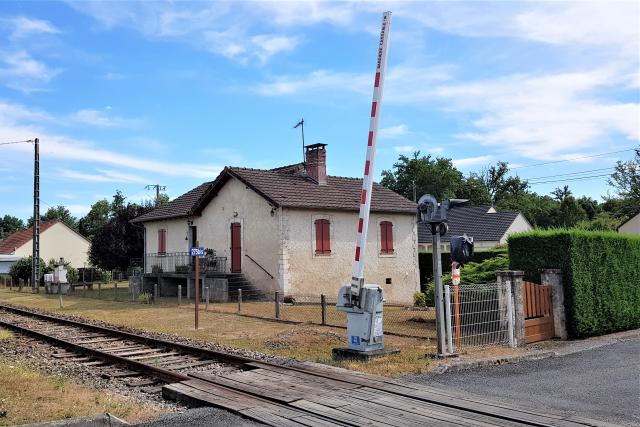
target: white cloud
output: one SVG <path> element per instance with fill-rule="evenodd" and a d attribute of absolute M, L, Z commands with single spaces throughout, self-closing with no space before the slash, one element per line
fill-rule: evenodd
<path fill-rule="evenodd" d="M 489 164 L 493 159 L 493 156 L 489 155 L 481 155 L 483 156 L 478 156 L 466 158 L 456 159 L 452 160 L 454 166 L 460 168 L 485 164 Z"/>
<path fill-rule="evenodd" d="M 264 34 L 252 36 L 247 36 L 237 29 L 231 29 L 226 31 L 206 31 L 202 34 L 206 41 L 207 49 L 208 50 L 226 57 L 236 59 L 243 63 L 247 63 L 250 59 L 254 59 L 263 64 L 267 62 L 271 57 L 279 53 L 294 51 L 299 42 L 299 38 L 272 34 Z"/>
<path fill-rule="evenodd" d="M 126 183 L 133 183 L 146 184 L 149 180 L 140 176 L 132 174 L 111 170 L 98 169 L 93 173 L 89 173 L 81 172 L 69 169 L 62 169 L 57 172 L 60 177 L 75 181 L 88 182 L 103 182 Z"/>
<path fill-rule="evenodd" d="M 412 153 L 418 151 L 418 149 L 416 146 L 410 145 L 405 145 L 403 146 L 394 146 L 394 150 L 398 153 Z"/>
<path fill-rule="evenodd" d="M 33 58 L 28 52 L 23 50 L 15 52 L 4 52 L 0 51 L 0 61 L 4 63 L 0 68 L 0 81 L 10 88 L 27 93 L 42 90 L 42 87 L 62 71 L 59 69 L 54 69 L 49 67 L 44 63 Z"/>
<path fill-rule="evenodd" d="M 263 63 L 267 62 L 272 56 L 282 52 L 289 52 L 294 50 L 299 43 L 298 38 L 294 37 L 271 35 L 258 35 L 250 38 L 251 44 L 254 49 L 255 53 L 254 53 L 260 60 Z"/>
<path fill-rule="evenodd" d="M 122 154 L 114 151 L 102 148 L 89 141 L 78 140 L 67 136 L 50 132 L 41 126 L 46 123 L 33 124 L 21 118 L 33 118 L 35 113 L 31 113 L 22 106 L 16 106 L 12 112 L 12 104 L 0 104 L 0 108 L 10 114 L 0 115 L 0 140 L 7 141 L 14 141 L 30 139 L 37 135 L 41 141 L 41 156 L 45 159 L 58 159 L 91 164 L 100 164 L 118 168 L 149 172 L 156 174 L 168 176 L 184 176 L 211 179 L 217 175 L 223 167 L 217 164 L 191 163 L 157 160 L 147 156 Z M 32 153 L 32 147 L 25 144 L 5 145 L 5 153 L 17 152 Z M 112 173 L 111 178 L 118 177 Z M 119 179 L 125 179 L 121 175 Z"/>
<path fill-rule="evenodd" d="M 49 22 L 44 20 L 29 18 L 22 16 L 9 19 L 10 23 L 14 28 L 11 37 L 15 39 L 23 38 L 35 34 L 56 34 L 60 32 L 58 29 Z"/>
<path fill-rule="evenodd" d="M 382 139 L 392 139 L 407 135 L 409 132 L 408 126 L 404 124 L 379 129 L 379 137 Z"/>
<path fill-rule="evenodd" d="M 94 109 L 83 109 L 73 113 L 68 116 L 68 121 L 72 124 L 78 124 L 104 128 L 121 127 L 134 127 L 140 124 L 140 120 L 134 119 L 127 119 L 120 117 L 110 115 L 102 111 Z M 109 106 L 106 110 L 112 110 Z"/>
<path fill-rule="evenodd" d="M 104 80 L 114 81 L 123 80 L 127 78 L 124 74 L 113 72 L 108 72 L 103 75 Z"/>

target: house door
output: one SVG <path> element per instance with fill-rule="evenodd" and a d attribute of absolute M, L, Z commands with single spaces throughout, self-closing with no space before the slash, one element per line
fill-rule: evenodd
<path fill-rule="evenodd" d="M 241 223 L 231 223 L 231 273 L 241 273 Z"/>

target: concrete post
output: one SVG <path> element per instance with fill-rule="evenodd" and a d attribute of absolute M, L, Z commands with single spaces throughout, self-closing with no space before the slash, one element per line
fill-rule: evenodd
<path fill-rule="evenodd" d="M 515 346 L 521 346 L 525 345 L 525 320 L 523 279 L 524 273 L 523 271 L 497 271 L 496 273 L 498 282 L 511 287 L 512 311 L 512 318 L 514 341 Z M 506 293 L 504 294 L 500 293 L 500 298 L 506 298 Z"/>
<path fill-rule="evenodd" d="M 205 298 L 206 303 L 205 307 L 205 311 L 207 311 L 209 310 L 210 294 L 210 286 L 209 288 L 208 286 L 204 288 Z"/>
<path fill-rule="evenodd" d="M 116 282 L 114 282 L 114 300 L 117 301 L 118 301 L 118 283 Z"/>
<path fill-rule="evenodd" d="M 562 273 L 560 269 L 543 269 L 541 272 L 541 284 L 550 286 L 552 295 L 553 314 L 554 326 L 554 335 L 565 341 L 567 338 L 566 319 L 564 301 L 564 290 L 562 280 Z"/>
<path fill-rule="evenodd" d="M 181 304 L 182 292 L 182 285 L 178 285 L 178 290 L 177 294 L 178 300 L 178 306 L 182 305 Z"/>
<path fill-rule="evenodd" d="M 199 296 L 200 294 L 201 301 L 204 297 L 204 294 L 206 274 L 204 272 L 201 277 L 200 291 Z"/>
<path fill-rule="evenodd" d="M 274 296 L 275 308 L 275 317 L 276 319 L 280 319 L 280 305 L 279 300 L 280 300 L 278 291 L 276 291 Z"/>
<path fill-rule="evenodd" d="M 159 298 L 159 288 L 158 283 L 154 283 L 154 302 L 155 304 L 158 300 Z"/>
<path fill-rule="evenodd" d="M 242 289 L 238 289 L 238 295 L 237 299 L 238 307 L 238 313 L 242 312 L 241 311 L 242 299 Z"/>
<path fill-rule="evenodd" d="M 187 278 L 187 285 L 186 296 L 188 302 L 190 299 L 190 291 L 192 280 L 191 278 Z"/>

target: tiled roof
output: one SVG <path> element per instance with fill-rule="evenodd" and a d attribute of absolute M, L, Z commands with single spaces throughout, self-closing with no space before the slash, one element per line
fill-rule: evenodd
<path fill-rule="evenodd" d="M 171 201 L 155 209 L 132 220 L 132 222 L 141 222 L 188 216 L 192 214 L 193 210 L 204 195 L 211 187 L 214 182 L 206 182 Z"/>
<path fill-rule="evenodd" d="M 169 203 L 135 219 L 134 222 L 139 222 L 181 217 L 197 214 L 208 204 L 230 177 L 235 177 L 275 206 L 292 208 L 359 211 L 362 179 L 328 176 L 326 185 L 319 185 L 301 174 L 299 165 L 290 165 L 285 167 L 269 170 L 232 167 L 226 167 L 213 182 L 203 184 Z M 416 214 L 416 204 L 400 195 L 378 184 L 374 184 L 371 208 L 372 212 L 405 213 Z"/>
<path fill-rule="evenodd" d="M 265 170 L 241 168 L 228 168 L 230 174 L 238 178 L 277 206 L 293 208 L 304 208 L 336 210 L 358 211 L 360 207 L 362 179 L 328 176 L 326 185 L 319 185 L 298 173 L 288 173 L 277 170 Z M 403 213 L 416 213 L 416 204 L 380 184 L 374 183 L 371 205 L 371 211 L 376 212 Z"/>
<path fill-rule="evenodd" d="M 465 234 L 474 238 L 474 241 L 499 241 L 504 235 L 519 214 L 518 212 L 493 212 L 490 206 L 472 206 L 468 207 L 459 207 L 450 209 L 448 215 L 448 224 L 449 228 L 447 233 L 441 237 L 441 241 L 446 242 L 450 241 L 451 236 L 457 236 Z M 432 236 L 429 227 L 425 224 L 419 222 L 418 227 L 418 235 L 420 243 L 432 243 Z"/>
<path fill-rule="evenodd" d="M 33 236 L 33 227 L 29 227 L 29 228 L 17 231 L 0 240 L 0 254 L 13 254 L 16 248 L 18 248 L 31 241 Z M 40 233 L 42 233 L 49 228 L 61 220 L 54 219 L 56 220 L 42 221 L 40 225 Z"/>

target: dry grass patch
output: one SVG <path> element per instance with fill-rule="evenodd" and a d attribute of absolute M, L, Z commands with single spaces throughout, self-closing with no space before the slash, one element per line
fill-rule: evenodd
<path fill-rule="evenodd" d="M 94 415 L 109 412 L 130 422 L 136 422 L 156 417 L 159 415 L 157 410 L 134 402 L 114 394 L 95 391 L 74 383 L 61 376 L 46 376 L 22 364 L 0 359 L 0 426 L 40 422 Z"/>
<path fill-rule="evenodd" d="M 229 346 L 273 355 L 313 361 L 381 375 L 395 375 L 424 372 L 428 369 L 429 361 L 424 354 L 435 350 L 433 340 L 386 335 L 386 346 L 400 348 L 402 353 L 377 359 L 367 363 L 349 362 L 339 362 L 332 359 L 332 348 L 346 345 L 346 329 L 308 324 L 291 324 L 210 311 L 200 313 L 200 330 L 194 330 L 194 315 L 193 306 L 151 305 L 118 302 L 71 296 L 65 297 L 65 308 L 59 309 L 57 296 L 14 292 L 0 288 L 0 301 L 67 314 L 77 315 L 92 319 L 145 330 L 173 334 Z"/>
<path fill-rule="evenodd" d="M 9 331 L 3 328 L 0 328 L 0 341 L 9 339 L 13 337 L 13 334 Z"/>

